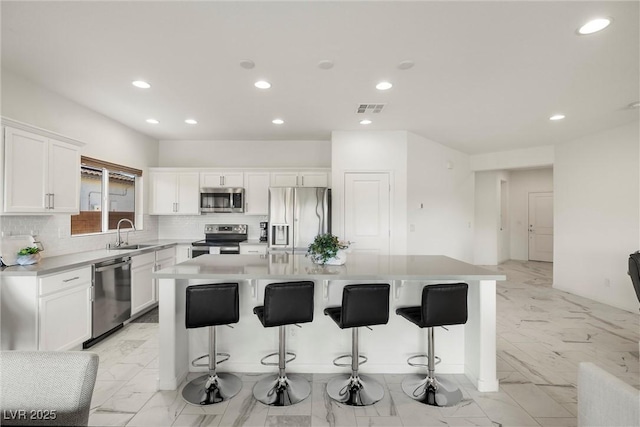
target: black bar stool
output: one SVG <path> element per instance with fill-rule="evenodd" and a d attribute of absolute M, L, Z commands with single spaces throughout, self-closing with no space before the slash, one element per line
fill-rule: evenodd
<path fill-rule="evenodd" d="M 255 307 L 253 311 L 265 328 L 279 326 L 279 351 L 266 356 L 260 361 L 264 365 L 278 365 L 279 371 L 276 376 L 271 375 L 259 381 L 253 388 L 254 397 L 259 401 L 269 406 L 288 406 L 300 402 L 310 395 L 311 388 L 309 382 L 304 378 L 298 375 L 287 375 L 285 371 L 286 363 L 293 361 L 296 357 L 294 353 L 286 352 L 286 325 L 305 323 L 313 321 L 314 301 L 314 283 L 310 281 L 275 283 L 265 286 L 264 306 Z M 270 356 L 278 355 L 278 363 L 269 363 L 265 361 Z M 292 356 L 287 361 L 286 356 Z"/>
<path fill-rule="evenodd" d="M 209 354 L 197 358 L 192 361 L 193 367 L 208 366 L 209 373 L 192 380 L 183 388 L 182 395 L 184 400 L 191 404 L 198 405 L 207 405 L 225 401 L 236 395 L 240 390 L 242 386 L 241 380 L 235 375 L 227 373 L 217 373 L 216 365 L 229 359 L 229 353 L 216 353 L 216 325 L 227 325 L 239 322 L 239 302 L 238 283 L 216 284 L 195 285 L 186 287 L 186 307 L 185 324 L 187 329 L 192 328 L 209 327 Z M 204 358 L 208 358 L 208 363 L 195 363 Z M 217 356 L 223 356 L 223 360 L 217 360 Z"/>
<path fill-rule="evenodd" d="M 427 328 L 428 336 L 428 354 L 423 354 L 410 357 L 406 362 L 412 366 L 423 366 L 428 368 L 428 373 L 426 377 L 416 374 L 405 377 L 402 383 L 403 390 L 409 397 L 426 404 L 436 406 L 451 406 L 456 404 L 463 398 L 462 393 L 456 385 L 449 380 L 435 378 L 435 359 L 441 360 L 434 353 L 434 327 L 450 325 L 465 324 L 468 316 L 467 309 L 467 299 L 468 285 L 464 283 L 450 284 L 427 285 L 423 287 L 421 306 L 415 306 L 399 308 L 395 312 L 421 328 Z M 428 364 L 415 363 L 411 360 L 420 357 L 427 357 Z"/>
<path fill-rule="evenodd" d="M 330 307 L 325 309 L 324 313 L 332 318 L 341 329 L 352 328 L 352 354 L 338 357 L 332 362 L 337 366 L 351 366 L 351 374 L 345 374 L 332 378 L 327 385 L 327 393 L 335 401 L 353 406 L 367 406 L 381 400 L 384 395 L 384 387 L 373 378 L 358 373 L 359 365 L 366 362 L 367 358 L 359 354 L 358 341 L 358 327 L 387 324 L 389 316 L 389 284 L 354 284 L 343 287 L 342 307 Z M 351 357 L 351 364 L 339 363 L 338 359 Z"/>

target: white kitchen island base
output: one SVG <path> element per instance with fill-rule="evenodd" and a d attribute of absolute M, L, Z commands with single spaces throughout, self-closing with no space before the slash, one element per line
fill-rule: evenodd
<path fill-rule="evenodd" d="M 360 331 L 360 351 L 370 359 L 361 367 L 361 373 L 416 373 L 424 371 L 406 364 L 407 357 L 426 352 L 427 344 L 426 330 L 417 327 L 394 313 L 397 307 L 420 304 L 423 284 L 463 282 L 469 283 L 467 324 L 435 329 L 435 349 L 442 362 L 436 368 L 436 374 L 464 373 L 481 392 L 497 391 L 496 362 L 496 280 L 503 280 L 505 276 L 443 256 L 384 256 L 351 254 L 345 266 L 317 266 L 302 255 L 277 254 L 264 256 L 250 255 L 205 255 L 154 273 L 159 279 L 159 363 L 159 390 L 176 390 L 190 372 L 204 369 L 191 367 L 191 360 L 208 352 L 208 336 L 206 328 L 186 330 L 185 325 L 185 287 L 192 284 L 236 282 L 240 284 L 240 321 L 231 328 L 218 327 L 218 351 L 230 353 L 232 358 L 219 366 L 220 372 L 275 372 L 274 367 L 260 365 L 260 359 L 278 348 L 278 328 L 264 328 L 252 311 L 255 306 L 262 305 L 265 284 L 284 281 L 309 280 L 315 282 L 314 321 L 299 328 L 293 325 L 287 327 L 287 350 L 297 354 L 297 360 L 287 365 L 287 371 L 293 373 L 339 373 L 349 369 L 333 366 L 334 357 L 351 352 L 351 331 L 339 329 L 331 319 L 323 314 L 324 307 L 341 305 L 342 288 L 345 284 L 381 282 L 391 283 L 389 323 Z"/>

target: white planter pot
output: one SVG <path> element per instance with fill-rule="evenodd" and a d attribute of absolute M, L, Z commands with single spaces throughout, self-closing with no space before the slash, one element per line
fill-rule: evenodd
<path fill-rule="evenodd" d="M 39 253 L 35 253 L 37 254 L 22 255 L 18 255 L 16 262 L 20 265 L 29 265 L 37 263 L 40 261 L 41 257 Z"/>
<path fill-rule="evenodd" d="M 347 253 L 343 250 L 338 250 L 335 257 L 330 258 L 324 263 L 322 263 L 322 260 L 317 258 L 313 256 L 311 256 L 313 262 L 317 264 L 332 265 L 344 265 L 346 261 L 347 257 Z"/>

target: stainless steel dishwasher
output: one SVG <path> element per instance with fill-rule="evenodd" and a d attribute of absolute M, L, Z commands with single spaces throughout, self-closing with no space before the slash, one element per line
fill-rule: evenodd
<path fill-rule="evenodd" d="M 131 257 L 121 257 L 93 265 L 92 313 L 92 338 L 83 344 L 84 349 L 90 347 L 119 329 L 123 326 L 123 322 L 130 318 L 131 312 Z"/>

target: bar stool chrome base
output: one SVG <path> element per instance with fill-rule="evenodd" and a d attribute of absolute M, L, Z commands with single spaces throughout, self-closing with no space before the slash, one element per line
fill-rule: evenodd
<path fill-rule="evenodd" d="M 271 375 L 257 382 L 253 389 L 253 394 L 255 399 L 266 405 L 273 406 L 289 406 L 297 403 L 305 399 L 310 395 L 311 387 L 309 383 L 304 377 L 294 374 L 290 374 L 283 377 L 276 375 Z"/>
<path fill-rule="evenodd" d="M 406 395 L 415 400 L 428 405 L 437 406 L 451 406 L 455 405 L 461 401 L 463 397 L 461 390 L 452 382 L 444 378 L 440 379 L 435 377 L 431 378 L 421 375 L 416 374 L 406 376 L 402 382 L 402 389 Z"/>
<path fill-rule="evenodd" d="M 371 405 L 381 400 L 384 395 L 384 390 L 382 385 L 374 379 L 366 375 L 352 375 L 344 374 L 332 378 L 327 384 L 326 390 L 331 399 L 344 404 L 352 406 L 366 406 Z"/>
<path fill-rule="evenodd" d="M 234 396 L 240 391 L 242 384 L 240 378 L 235 375 L 227 373 L 218 373 L 214 375 L 205 374 L 191 381 L 183 388 L 182 395 L 185 401 L 194 405 L 208 405 L 222 402 L 228 400 Z"/>

